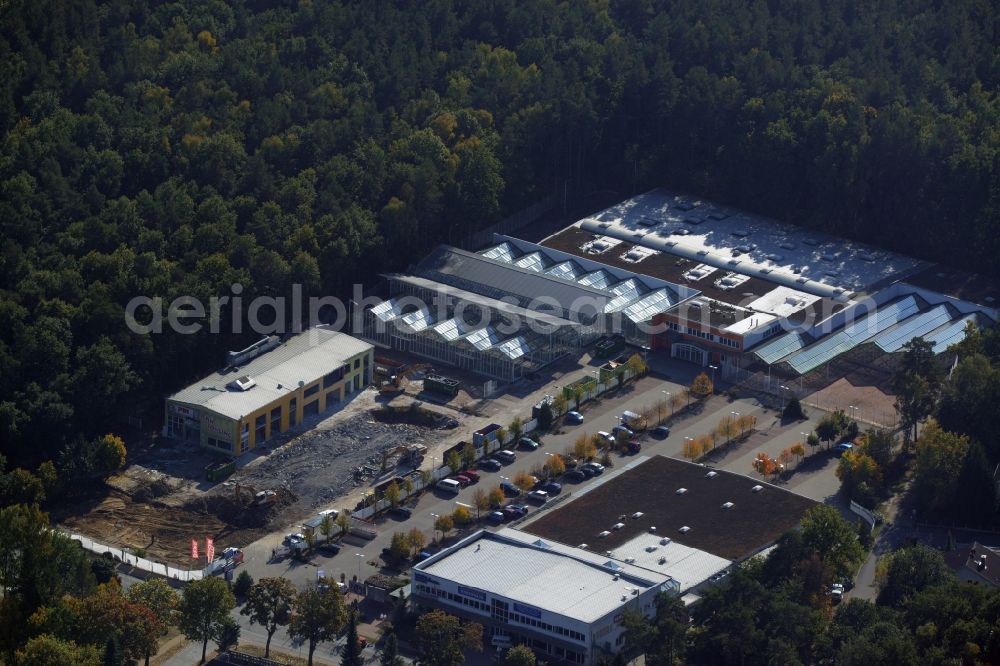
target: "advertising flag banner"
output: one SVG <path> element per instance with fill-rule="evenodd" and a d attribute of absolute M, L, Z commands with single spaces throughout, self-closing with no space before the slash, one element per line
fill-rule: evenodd
<path fill-rule="evenodd" d="M 197 539 L 191 539 L 191 559 L 199 559 L 198 543 Z"/>
<path fill-rule="evenodd" d="M 214 541 L 211 537 L 206 537 L 206 547 L 205 545 L 206 556 L 208 563 L 212 563 L 214 559 L 215 551 L 214 545 Z"/>

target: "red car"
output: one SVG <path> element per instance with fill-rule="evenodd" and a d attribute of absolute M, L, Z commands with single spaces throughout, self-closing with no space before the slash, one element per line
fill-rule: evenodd
<path fill-rule="evenodd" d="M 460 472 L 461 476 L 464 476 L 468 478 L 474 483 L 478 483 L 480 479 L 480 475 L 477 471 L 473 470 L 467 470 Z"/>
<path fill-rule="evenodd" d="M 456 481 L 463 487 L 467 487 L 473 483 L 472 479 L 467 476 L 463 474 L 459 474 L 451 477 Z"/>

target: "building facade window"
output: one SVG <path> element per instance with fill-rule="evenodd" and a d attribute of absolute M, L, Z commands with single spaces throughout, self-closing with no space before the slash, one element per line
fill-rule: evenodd
<path fill-rule="evenodd" d="M 266 415 L 263 414 L 256 417 L 255 424 L 255 441 L 259 443 L 265 439 L 266 427 Z"/>
<path fill-rule="evenodd" d="M 323 379 L 323 388 L 329 388 L 342 379 L 345 373 L 346 366 L 342 366 L 325 375 Z"/>
<path fill-rule="evenodd" d="M 318 383 L 305 389 L 303 396 L 305 398 L 309 397 L 316 394 L 319 390 L 320 387 Z"/>
<path fill-rule="evenodd" d="M 279 406 L 271 409 L 271 429 L 272 435 L 280 431 L 281 413 L 281 407 Z"/>

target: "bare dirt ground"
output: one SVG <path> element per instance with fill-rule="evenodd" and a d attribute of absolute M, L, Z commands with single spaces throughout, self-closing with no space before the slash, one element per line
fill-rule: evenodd
<path fill-rule="evenodd" d="M 366 391 L 337 411 L 306 422 L 299 432 L 284 436 L 267 448 L 245 454 L 237 460 L 238 470 L 223 483 L 205 482 L 202 468 L 214 458 L 196 445 L 164 441 L 132 453 L 132 465 L 109 481 L 107 494 L 62 510 L 53 515 L 58 524 L 111 546 L 145 550 L 147 558 L 187 567 L 191 539 L 213 536 L 219 546 L 243 546 L 272 531 L 303 518 L 360 487 L 372 484 L 380 474 L 383 452 L 416 442 L 434 447 L 454 431 L 407 423 L 387 422 L 376 417 L 383 402 L 375 391 Z M 264 505 L 254 505 L 254 494 L 261 490 L 276 490 L 275 502 Z M 389 456 L 387 472 L 392 473 L 397 457 Z"/>
<path fill-rule="evenodd" d="M 854 384 L 847 378 L 841 378 L 827 386 L 806 396 L 802 401 L 829 410 L 843 409 L 846 414 L 864 422 L 872 423 L 885 427 L 894 425 L 898 419 L 894 406 L 896 397 L 885 392 L 879 386 Z"/>

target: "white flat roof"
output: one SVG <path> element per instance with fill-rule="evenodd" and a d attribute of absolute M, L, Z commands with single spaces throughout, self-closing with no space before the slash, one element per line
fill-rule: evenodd
<path fill-rule="evenodd" d="M 415 570 L 448 580 L 456 584 L 474 588 L 543 610 L 585 622 L 596 621 L 633 599 L 633 590 L 639 589 L 641 593 L 650 588 L 662 586 L 671 579 L 665 574 L 610 560 L 606 557 L 554 542 L 543 540 L 533 535 L 506 528 L 494 533 L 482 531 L 447 550 L 415 566 Z"/>
<path fill-rule="evenodd" d="M 174 401 L 202 407 L 237 420 L 267 405 L 290 391 L 297 390 L 299 383 L 309 384 L 343 365 L 350 359 L 373 348 L 371 344 L 342 333 L 321 326 L 312 328 L 288 340 L 276 348 L 257 357 L 233 370 L 216 372 L 169 397 Z M 231 383 L 243 376 L 250 377 L 256 385 L 245 391 L 232 388 Z"/>
<path fill-rule="evenodd" d="M 730 566 L 732 562 L 724 558 L 681 544 L 661 535 L 647 533 L 639 535 L 616 548 L 612 552 L 611 557 L 621 561 L 633 559 L 636 566 L 664 573 L 678 582 L 682 591 L 690 589 Z M 666 538 L 667 544 L 660 544 Z M 666 560 L 661 564 L 661 558 Z"/>
<path fill-rule="evenodd" d="M 764 295 L 747 304 L 746 307 L 757 311 L 770 313 L 782 318 L 790 316 L 819 300 L 819 296 L 781 285 L 777 287 Z"/>
<path fill-rule="evenodd" d="M 748 275 L 759 277 L 818 295 L 841 298 L 866 290 L 881 280 L 909 272 L 923 264 L 919 260 L 849 240 L 832 236 L 664 190 L 658 189 L 621 202 L 576 224 L 591 232 L 605 235 Z"/>

